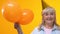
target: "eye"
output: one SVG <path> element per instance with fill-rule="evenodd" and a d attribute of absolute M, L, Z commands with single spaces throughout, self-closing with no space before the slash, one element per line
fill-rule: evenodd
<path fill-rule="evenodd" d="M 46 16 L 48 16 L 48 13 L 45 13 Z"/>
<path fill-rule="evenodd" d="M 50 13 L 50 15 L 54 15 L 54 13 Z"/>

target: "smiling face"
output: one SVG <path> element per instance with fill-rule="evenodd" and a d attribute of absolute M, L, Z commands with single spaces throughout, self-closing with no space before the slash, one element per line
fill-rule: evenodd
<path fill-rule="evenodd" d="M 43 10 L 43 14 L 42 17 L 43 15 L 43 19 L 45 23 L 46 24 L 53 24 L 55 20 L 55 13 L 54 9 L 50 8 L 47 8 Z"/>

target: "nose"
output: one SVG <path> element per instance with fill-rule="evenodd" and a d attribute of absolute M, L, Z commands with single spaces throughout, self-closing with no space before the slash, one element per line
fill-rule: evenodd
<path fill-rule="evenodd" d="M 48 15 L 49 18 L 51 18 L 51 15 Z"/>

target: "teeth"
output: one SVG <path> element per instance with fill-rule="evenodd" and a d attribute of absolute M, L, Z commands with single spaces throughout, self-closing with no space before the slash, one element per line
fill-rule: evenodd
<path fill-rule="evenodd" d="M 46 19 L 49 20 L 53 20 L 51 19 Z"/>

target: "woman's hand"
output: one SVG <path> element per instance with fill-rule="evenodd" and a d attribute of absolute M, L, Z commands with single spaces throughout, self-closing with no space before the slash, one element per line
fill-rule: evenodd
<path fill-rule="evenodd" d="M 21 25 L 20 27 L 18 23 L 16 23 L 15 22 L 14 27 L 18 32 L 18 34 L 23 34 L 21 27 Z"/>

